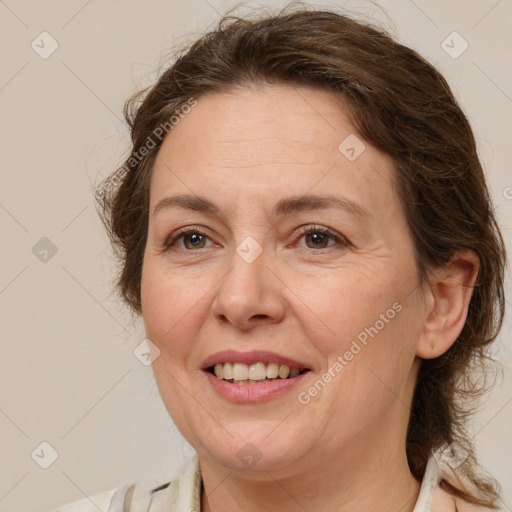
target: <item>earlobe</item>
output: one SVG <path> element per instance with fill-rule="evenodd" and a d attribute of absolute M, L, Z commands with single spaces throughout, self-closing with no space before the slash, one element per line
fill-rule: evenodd
<path fill-rule="evenodd" d="M 438 357 L 446 352 L 457 339 L 464 326 L 479 268 L 479 258 L 473 251 L 464 250 L 456 253 L 447 265 L 431 273 L 430 284 L 426 292 L 427 295 L 424 326 L 417 347 L 417 356 L 426 359 Z"/>

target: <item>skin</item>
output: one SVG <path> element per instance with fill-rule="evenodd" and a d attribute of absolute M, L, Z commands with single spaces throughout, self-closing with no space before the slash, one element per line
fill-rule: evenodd
<path fill-rule="evenodd" d="M 157 157 L 151 181 L 149 226 L 142 273 L 142 309 L 146 335 L 161 351 L 152 366 L 162 399 L 177 427 L 198 453 L 203 477 L 202 510 L 233 511 L 413 511 L 420 485 L 409 472 L 405 449 L 406 432 L 419 358 L 437 357 L 448 349 L 463 328 L 478 260 L 472 252 L 457 253 L 449 267 L 433 271 L 431 283 L 420 287 L 409 228 L 398 196 L 392 185 L 393 161 L 365 141 L 365 151 L 351 162 L 337 148 L 348 135 L 357 133 L 343 109 L 328 91 L 284 86 L 264 86 L 199 97 L 197 106 L 167 135 Z M 199 368 L 208 355 L 227 349 L 243 351 L 266 349 L 306 362 L 312 370 L 297 388 L 262 403 L 236 405 L 217 395 Z M 403 307 L 306 406 L 297 399 L 298 392 L 305 391 L 347 351 L 360 332 L 376 323 L 397 302 Z M 337 208 L 273 214 L 274 205 L 284 197 L 329 194 L 352 200 L 368 212 L 361 217 Z M 154 206 L 162 199 L 179 193 L 206 198 L 219 208 L 218 214 L 172 206 L 153 215 Z M 264 251 L 249 264 L 235 250 L 250 235 Z M 341 244 L 330 238 L 300 234 L 301 226 L 327 227 L 348 244 Z M 262 458 L 249 468 L 236 455 L 250 441 Z M 189 226 L 203 232 L 203 237 L 180 236 L 165 250 L 165 241 L 180 228 Z"/>

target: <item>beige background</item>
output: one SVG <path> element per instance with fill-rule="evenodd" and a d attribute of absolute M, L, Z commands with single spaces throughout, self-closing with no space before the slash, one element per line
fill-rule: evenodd
<path fill-rule="evenodd" d="M 122 103 L 133 91 L 152 82 L 159 65 L 165 65 L 164 54 L 175 44 L 194 39 L 235 3 L 216 0 L 36 1 L 0 0 L 2 63 L 0 74 L 1 141 L 2 145 L 0 204 L 1 247 L 0 302 L 2 355 L 0 373 L 0 511 L 39 512 L 137 479 L 160 483 L 172 478 L 192 452 L 170 420 L 162 404 L 150 368 L 142 365 L 132 352 L 145 336 L 140 322 L 134 326 L 110 289 L 113 265 L 111 251 L 93 205 L 92 186 L 126 155 L 128 138 L 122 119 Z M 510 60 L 512 9 L 511 0 L 449 1 L 397 0 L 373 2 L 338 2 L 338 8 L 379 19 L 405 43 L 419 50 L 444 72 L 473 124 L 502 227 L 511 253 L 512 186 L 510 148 L 512 97 Z M 512 392 L 511 324 L 509 315 L 495 352 L 505 367 L 505 373 L 475 419 L 474 430 L 481 461 L 503 484 L 508 510 L 512 510 L 511 454 Z M 441 42 L 456 30 L 470 46 L 455 60 L 442 49 Z M 43 263 L 32 250 L 48 248 L 47 236 L 57 251 Z M 49 36 L 38 36 L 45 30 L 58 42 L 58 49 L 45 60 L 39 54 L 52 48 Z M 58 458 L 45 470 L 39 464 L 50 461 L 47 441 L 58 453 Z M 284 6 L 285 2 L 245 2 L 245 5 Z M 39 43 L 38 53 L 30 45 Z M 388 17 L 374 3 L 382 6 Z"/>

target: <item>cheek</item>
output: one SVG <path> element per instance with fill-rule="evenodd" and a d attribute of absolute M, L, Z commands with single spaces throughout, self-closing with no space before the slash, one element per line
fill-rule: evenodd
<path fill-rule="evenodd" d="M 147 336 L 155 343 L 160 346 L 173 337 L 180 327 L 179 319 L 184 317 L 191 308 L 190 302 L 192 298 L 190 293 L 186 294 L 186 289 L 179 285 L 179 280 L 170 278 L 168 274 L 150 261 L 143 267 L 141 286 L 141 292 L 142 314 Z"/>
<path fill-rule="evenodd" d="M 213 286 L 203 275 L 193 276 L 180 276 L 179 272 L 172 272 L 158 261 L 150 260 L 143 269 L 141 288 L 142 313 L 146 335 L 161 351 L 161 356 L 156 360 L 160 364 L 155 366 L 156 371 L 160 365 L 170 368 L 175 372 L 188 368 L 188 360 L 196 348 L 193 340 L 197 338 L 200 330 L 208 313 L 208 303 Z"/>
<path fill-rule="evenodd" d="M 324 346 L 329 352 L 336 349 L 342 350 L 345 345 L 367 327 L 374 324 L 378 320 L 381 313 L 385 313 L 392 305 L 394 301 L 392 290 L 388 290 L 375 280 L 361 280 L 359 275 L 349 274 L 343 274 L 337 279 L 330 278 L 325 280 L 309 284 L 302 289 L 300 295 L 306 298 L 302 306 L 304 310 L 304 317 L 303 327 L 310 335 L 312 339 L 321 339 Z"/>
<path fill-rule="evenodd" d="M 312 286 L 304 287 L 299 295 L 307 298 L 303 305 L 296 304 L 304 312 L 296 314 L 302 318 L 301 324 L 308 338 L 324 356 L 325 365 L 330 368 L 340 355 L 351 367 L 379 369 L 386 362 L 387 372 L 391 378 L 395 370 L 402 375 L 414 357 L 416 341 L 419 335 L 418 311 L 411 296 L 407 296 L 410 290 L 404 286 L 404 280 L 383 272 L 374 274 L 368 279 L 361 279 L 361 273 L 345 274 L 336 280 L 330 279 Z"/>
<path fill-rule="evenodd" d="M 168 317 L 164 314 L 168 306 L 168 302 L 172 296 L 167 296 L 165 283 L 158 279 L 158 275 L 144 268 L 141 286 L 141 295 L 142 313 L 147 335 L 150 339 L 155 338 L 153 341 L 157 343 L 162 334 Z"/>

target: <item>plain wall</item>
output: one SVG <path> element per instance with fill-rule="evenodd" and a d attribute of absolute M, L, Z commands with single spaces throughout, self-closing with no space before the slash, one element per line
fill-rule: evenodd
<path fill-rule="evenodd" d="M 172 479 L 193 451 L 174 427 L 162 403 L 151 370 L 134 357 L 133 350 L 144 337 L 142 322 L 130 324 L 130 317 L 111 290 L 115 262 L 94 206 L 92 187 L 126 157 L 128 138 L 122 115 L 123 101 L 138 89 L 151 83 L 171 46 L 195 39 L 235 3 L 215 0 L 89 1 L 10 1 L 0 2 L 0 29 L 3 53 L 0 74 L 1 141 L 2 147 L 0 201 L 1 251 L 0 284 L 1 345 L 0 392 L 0 511 L 43 511 L 132 481 L 145 480 L 158 484 Z M 512 4 L 509 0 L 456 1 L 396 0 L 371 2 L 337 2 L 349 12 L 379 19 L 400 41 L 418 50 L 445 74 L 473 126 L 504 235 L 511 249 L 512 175 L 510 168 L 512 92 L 511 86 Z M 472 425 L 481 462 L 501 482 L 508 507 L 512 511 L 511 453 L 512 393 L 511 321 L 509 315 L 496 346 L 496 355 L 506 369 Z M 470 46 L 456 59 L 446 53 L 441 43 L 456 30 Z M 45 470 L 40 465 L 52 450 L 40 443 L 47 442 L 58 452 L 58 458 Z M 285 2 L 245 2 L 245 6 L 285 6 Z M 45 31 L 59 44 L 54 54 L 41 58 L 54 44 Z M 465 44 L 459 38 L 451 46 Z M 387 16 L 374 3 L 382 6 Z"/>

